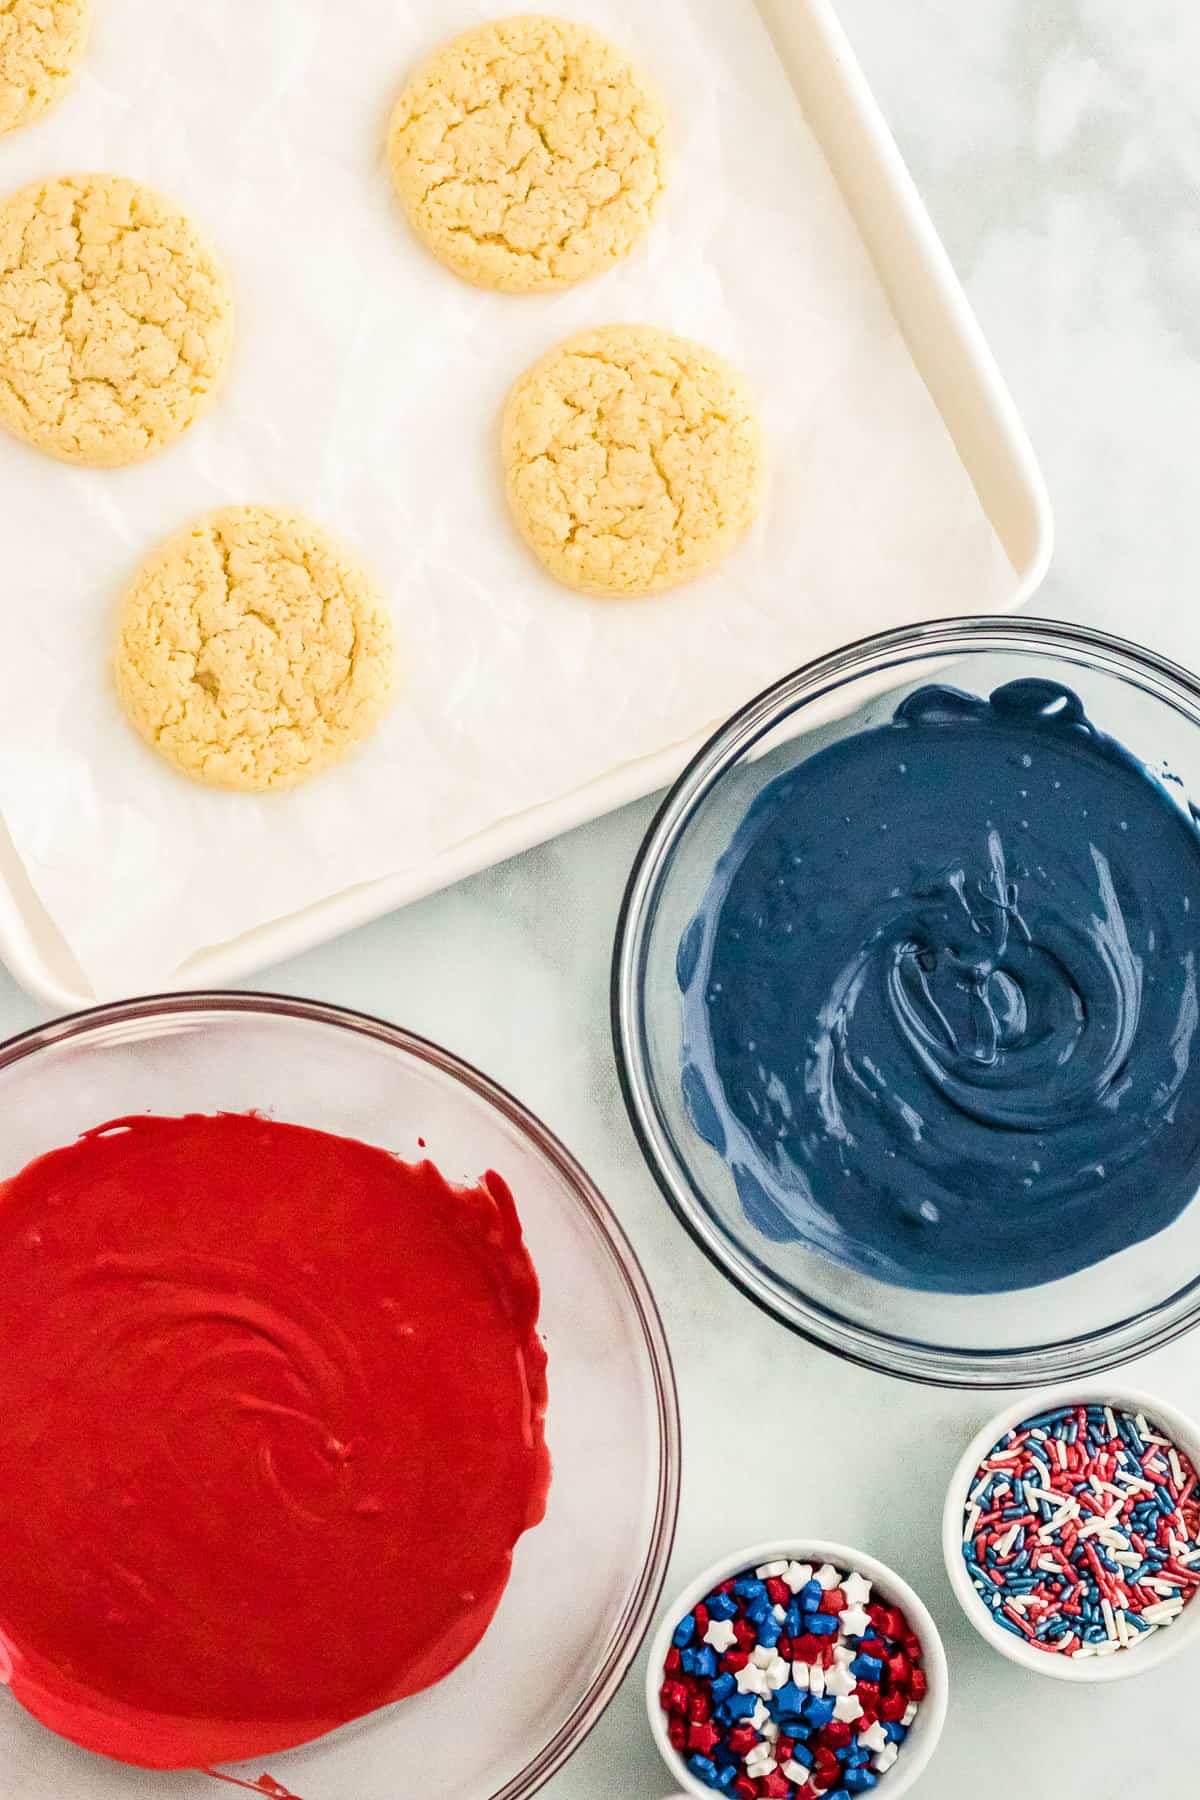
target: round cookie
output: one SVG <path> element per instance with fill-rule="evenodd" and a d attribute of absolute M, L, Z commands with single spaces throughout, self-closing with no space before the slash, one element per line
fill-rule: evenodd
<path fill-rule="evenodd" d="M 31 445 L 66 462 L 112 467 L 143 459 L 171 443 L 194 421 L 221 380 L 231 348 L 233 307 L 230 285 L 221 265 L 182 213 L 157 193 L 123 177 L 95 174 L 36 182 L 0 201 L 0 424 Z"/>
<path fill-rule="evenodd" d="M 583 26 L 539 14 L 494 21 L 458 36 L 434 55 L 409 81 L 394 107 L 387 146 L 396 187 L 418 234 L 439 259 L 469 283 L 512 292 L 535 292 L 575 283 L 625 256 L 646 230 L 664 183 L 666 124 L 665 106 L 652 81 L 606 38 Z"/>
<path fill-rule="evenodd" d="M 390 620 L 380 596 L 366 574 L 324 530 L 301 516 L 247 505 L 218 510 L 168 539 L 145 560 L 120 606 L 115 661 L 117 688 L 127 715 L 141 737 L 185 774 L 212 786 L 253 791 L 288 787 L 323 769 L 371 731 L 385 711 L 392 684 L 393 650 Z"/>
<path fill-rule="evenodd" d="M 9 0 L 0 6 L 0 136 L 34 120 L 58 100 L 73 81 L 85 47 L 89 26 L 90 0 Z"/>
<path fill-rule="evenodd" d="M 616 325 L 580 333 L 557 346 L 518 381 L 508 399 L 501 432 L 506 492 L 518 529 L 550 572 L 569 587 L 603 596 L 629 596 L 659 591 L 698 574 L 718 561 L 752 522 L 761 503 L 764 469 L 763 439 L 751 398 L 740 374 L 701 344 L 646 326 Z"/>

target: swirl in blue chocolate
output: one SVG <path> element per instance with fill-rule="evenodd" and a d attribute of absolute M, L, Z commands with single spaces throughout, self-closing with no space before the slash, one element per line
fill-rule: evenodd
<path fill-rule="evenodd" d="M 982 698 L 935 685 L 906 698 L 891 720 L 825 747 L 764 788 L 737 832 L 678 951 L 685 1025 L 684 1093 L 694 1126 L 729 1163 L 749 1223 L 768 1238 L 801 1240 L 864 1273 L 904 1287 L 960 1293 L 1004 1292 L 1066 1276 L 1147 1238 L 1175 1220 L 1200 1187 L 1200 1070 L 1192 1062 L 1198 1021 L 1197 950 L 1200 943 L 1200 830 L 1183 796 L 1087 719 L 1077 695 L 1054 683 L 1020 680 Z"/>

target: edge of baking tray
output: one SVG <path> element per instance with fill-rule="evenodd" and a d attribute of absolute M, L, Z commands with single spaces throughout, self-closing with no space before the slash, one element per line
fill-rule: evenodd
<path fill-rule="evenodd" d="M 1012 563 L 1015 575 L 1010 609 L 1023 605 L 1041 586 L 1053 548 L 1053 522 L 1045 483 L 1023 424 L 943 246 L 829 0 L 758 0 L 759 10 L 862 234 L 917 365 Z M 510 818 L 419 867 L 327 898 L 294 915 L 262 926 L 231 942 L 200 953 L 165 978 L 171 986 L 219 987 L 280 962 L 652 792 L 672 781 L 709 735 L 708 726 L 693 738 L 629 764 L 570 794 Z M 56 1009 L 74 1010 L 97 999 L 34 891 L 7 835 L 0 826 L 0 956 L 22 988 Z"/>

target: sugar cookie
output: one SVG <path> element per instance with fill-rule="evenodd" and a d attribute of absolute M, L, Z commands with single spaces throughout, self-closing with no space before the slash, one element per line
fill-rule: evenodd
<path fill-rule="evenodd" d="M 652 81 L 613 44 L 584 26 L 539 14 L 491 22 L 454 38 L 413 75 L 401 94 L 391 120 L 388 149 L 395 184 L 417 232 L 436 256 L 467 282 L 518 293 L 552 289 L 581 280 L 625 256 L 645 231 L 664 184 L 666 121 L 664 104 Z"/>
<path fill-rule="evenodd" d="M 170 443 L 195 420 L 225 371 L 232 338 L 232 296 L 225 272 L 184 215 L 159 194 L 123 177 L 93 174 L 34 183 L 0 201 L 0 423 L 34 447 L 68 462 L 109 467 L 140 460 Z"/>
<path fill-rule="evenodd" d="M 508 500 L 521 533 L 550 572 L 567 585 L 593 594 L 619 596 L 650 593 L 690 578 L 719 560 L 754 519 L 762 496 L 764 457 L 760 427 L 743 377 L 704 346 L 648 326 L 616 325 L 580 333 L 556 347 L 521 378 L 510 394 L 503 420 L 502 453 Z"/>
<path fill-rule="evenodd" d="M 32 122 L 59 99 L 73 81 L 85 47 L 89 24 L 90 0 L 10 0 L 0 6 L 0 135 Z"/>
<path fill-rule="evenodd" d="M 168 539 L 146 559 L 123 600 L 118 625 L 115 668 L 119 696 L 132 723 L 145 740 L 184 773 L 213 786 L 258 791 L 289 786 L 321 770 L 374 728 L 386 707 L 392 683 L 392 628 L 382 600 L 366 574 L 322 528 L 297 515 L 247 505 L 221 509 Z"/>

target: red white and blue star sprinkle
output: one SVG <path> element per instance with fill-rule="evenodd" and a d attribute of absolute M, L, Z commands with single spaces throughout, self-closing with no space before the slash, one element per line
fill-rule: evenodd
<path fill-rule="evenodd" d="M 971 1485 L 964 1519 L 963 1554 L 974 1586 L 996 1623 L 1041 1651 L 1080 1658 L 1102 1657 L 1135 1648 L 1178 1617 L 1200 1586 L 1200 1498 L 1196 1470 L 1186 1455 L 1145 1416 L 1094 1403 L 1044 1411 L 1005 1434 L 980 1466 Z"/>
<path fill-rule="evenodd" d="M 677 1625 L 664 1667 L 660 1701 L 667 1718 L 669 1739 L 693 1776 L 715 1790 L 750 1800 L 848 1800 L 871 1791 L 895 1762 L 927 1690 L 921 1645 L 901 1609 L 873 1600 L 871 1583 L 861 1573 L 780 1559 L 724 1580 Z"/>

